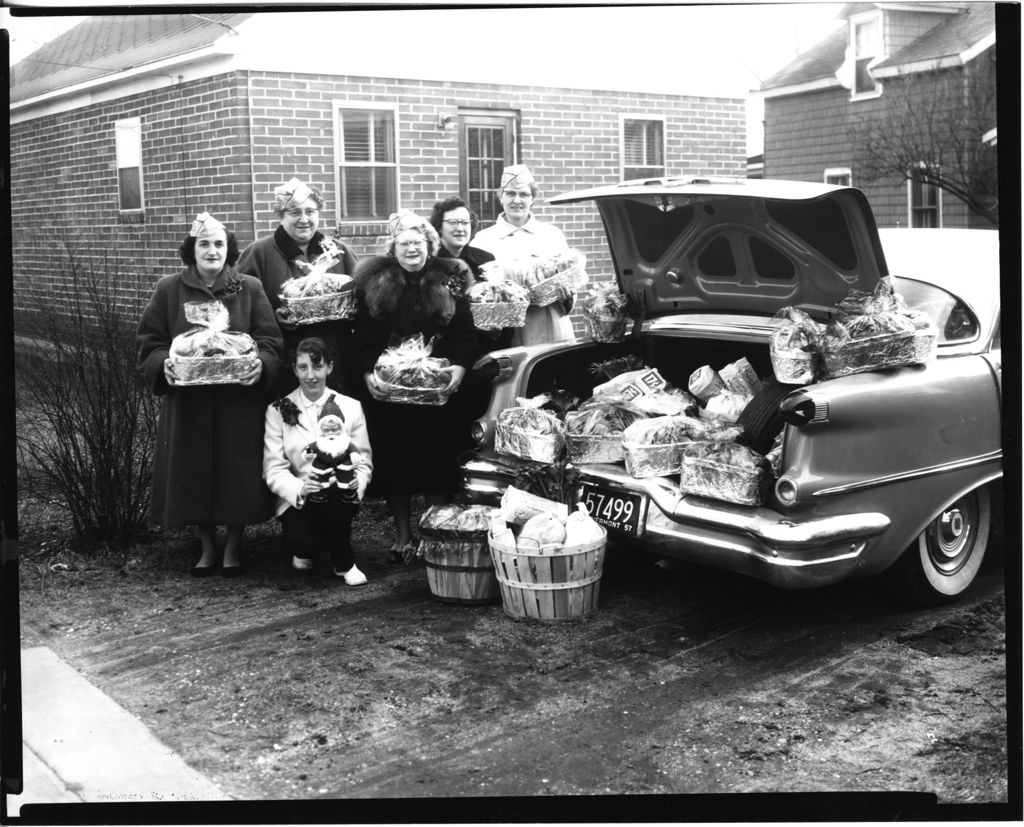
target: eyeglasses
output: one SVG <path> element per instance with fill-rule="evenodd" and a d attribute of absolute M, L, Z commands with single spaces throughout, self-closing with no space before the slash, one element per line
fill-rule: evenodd
<path fill-rule="evenodd" d="M 471 226 L 471 220 L 456 220 L 444 219 L 443 223 L 449 226 L 463 228 Z"/>
<path fill-rule="evenodd" d="M 406 241 L 400 241 L 396 243 L 396 247 L 407 249 L 413 247 L 426 247 L 426 240 L 408 240 Z"/>
<path fill-rule="evenodd" d="M 502 192 L 502 196 L 510 198 L 518 198 L 522 200 L 532 198 L 532 191 L 527 189 L 519 191 L 513 190 L 505 190 Z"/>
<path fill-rule="evenodd" d="M 307 217 L 314 217 L 318 215 L 319 210 L 314 208 L 300 209 L 299 208 L 286 210 L 286 214 L 290 217 L 294 218 Z"/>

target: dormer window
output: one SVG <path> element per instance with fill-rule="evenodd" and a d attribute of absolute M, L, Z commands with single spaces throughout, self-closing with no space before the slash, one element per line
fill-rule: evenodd
<path fill-rule="evenodd" d="M 854 75 L 852 91 L 852 98 L 873 97 L 881 94 L 881 87 L 872 76 L 870 70 L 871 64 L 883 56 L 882 19 L 882 12 L 873 12 L 869 14 L 853 17 L 850 21 L 850 44 L 854 62 Z"/>

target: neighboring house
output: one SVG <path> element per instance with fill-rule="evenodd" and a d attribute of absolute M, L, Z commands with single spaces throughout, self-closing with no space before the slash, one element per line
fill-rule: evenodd
<path fill-rule="evenodd" d="M 884 2 L 847 4 L 839 16 L 846 23 L 763 83 L 760 92 L 764 100 L 764 176 L 850 184 L 865 190 L 880 226 L 992 228 L 998 220 L 997 169 L 995 142 L 996 15 L 993 3 Z M 960 197 L 935 185 L 939 175 L 964 195 Z"/>
<path fill-rule="evenodd" d="M 388 75 L 394 60 L 382 31 L 379 63 L 344 70 L 345 36 L 329 30 L 338 16 L 224 14 L 123 15 L 88 18 L 11 69 L 11 179 L 16 307 L 24 308 L 31 297 L 60 292 L 61 242 L 71 240 L 82 255 L 125 255 L 149 285 L 181 265 L 176 251 L 196 212 L 206 209 L 226 222 L 243 244 L 273 231 L 272 189 L 294 175 L 321 188 L 327 200 L 320 227 L 329 233 L 336 227 L 359 255 L 379 252 L 388 214 L 403 206 L 426 216 L 436 199 L 460 193 L 486 222 L 500 209 L 493 195 L 503 166 L 515 161 L 530 165 L 542 186 L 536 214 L 562 228 L 571 244 L 587 254 L 592 279 L 610 279 L 611 266 L 598 213 L 546 207 L 543 196 L 638 177 L 686 174 L 744 175 L 745 120 L 743 99 L 557 86 L 555 66 L 550 87 Z M 422 64 L 436 72 L 465 60 L 457 76 L 476 77 L 465 48 L 440 49 L 423 51 Z M 281 27 L 298 19 L 309 37 L 292 39 Z"/>

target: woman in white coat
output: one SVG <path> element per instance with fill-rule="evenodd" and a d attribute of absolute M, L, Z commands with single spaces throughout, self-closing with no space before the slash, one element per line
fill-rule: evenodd
<path fill-rule="evenodd" d="M 266 408 L 263 473 L 267 485 L 277 498 L 275 513 L 280 520 L 294 569 L 302 571 L 313 569 L 313 559 L 320 548 L 329 548 L 336 576 L 343 578 L 347 585 L 358 586 L 368 581 L 355 564 L 350 529 L 372 475 L 372 453 L 360 401 L 328 389 L 326 382 L 334 366 L 332 356 L 324 340 L 312 337 L 301 340 L 290 356 L 299 387 Z"/>
<path fill-rule="evenodd" d="M 499 263 L 503 260 L 528 260 L 532 258 L 546 258 L 569 252 L 569 246 L 562 231 L 550 223 L 540 221 L 533 213 L 531 208 L 539 192 L 535 179 L 527 166 L 519 164 L 508 167 L 503 171 L 498 193 L 503 209 L 493 225 L 478 232 L 472 240 L 473 246 L 491 253 Z M 532 306 L 528 308 L 525 326 L 514 332 L 511 345 L 515 346 L 574 340 L 575 336 L 569 316 L 574 301 L 570 295 L 545 307 Z"/>

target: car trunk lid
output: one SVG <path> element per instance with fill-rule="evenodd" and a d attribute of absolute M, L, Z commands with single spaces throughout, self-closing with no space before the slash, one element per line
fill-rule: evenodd
<path fill-rule="evenodd" d="M 864 194 L 858 189 L 801 182 L 746 179 L 678 178 L 635 181 L 555 196 L 548 200 L 554 205 L 594 200 L 604 224 L 620 289 L 634 300 L 645 318 L 680 312 L 728 312 L 772 314 L 784 306 L 800 306 L 821 320 L 851 289 L 870 291 L 887 272 L 874 218 Z"/>

